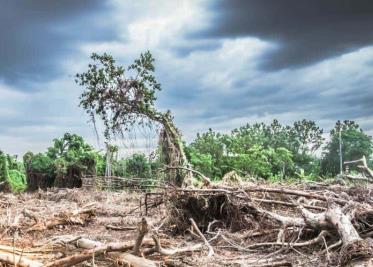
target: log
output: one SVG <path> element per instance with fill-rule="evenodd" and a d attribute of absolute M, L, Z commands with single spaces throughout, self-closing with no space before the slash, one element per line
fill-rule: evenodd
<path fill-rule="evenodd" d="M 43 264 L 39 262 L 31 260 L 21 255 L 21 256 L 12 253 L 4 252 L 0 252 L 0 262 L 6 263 L 13 266 L 24 267 L 39 267 L 43 266 Z"/>
<path fill-rule="evenodd" d="M 127 253 L 111 253 L 113 252 L 122 251 L 127 251 L 131 249 L 135 246 L 135 242 L 115 243 L 110 243 L 106 245 L 100 242 L 87 239 L 83 238 L 76 241 L 76 247 L 88 249 L 81 253 L 77 253 L 73 255 L 59 259 L 53 262 L 47 264 L 43 267 L 67 267 L 75 265 L 90 259 L 95 256 L 102 255 L 107 252 L 109 257 L 123 263 L 127 264 L 131 266 L 142 267 L 154 267 L 158 266 L 156 262 L 152 261 Z M 148 239 L 146 243 L 150 244 Z M 151 262 L 154 265 L 150 265 Z M 145 243 L 143 239 L 143 244 Z"/>
<path fill-rule="evenodd" d="M 358 165 L 357 167 L 362 170 L 366 172 L 370 178 L 373 178 L 373 171 L 368 167 L 366 157 L 364 156 L 360 159 L 352 161 L 347 161 L 343 163 L 346 165 L 348 165 L 358 163 L 362 163 L 362 165 Z"/>
<path fill-rule="evenodd" d="M 342 240 L 344 246 L 351 244 L 358 241 L 361 241 L 362 239 L 352 224 L 350 219 L 347 215 L 343 214 L 342 210 L 339 206 L 335 205 L 333 205 L 328 209 L 325 214 L 325 218 L 333 225 L 338 232 Z"/>
<path fill-rule="evenodd" d="M 238 195 L 244 191 L 245 193 L 250 192 L 265 192 L 272 193 L 285 194 L 305 197 L 308 198 L 320 200 L 325 202 L 332 201 L 338 204 L 343 205 L 349 202 L 343 199 L 321 195 L 315 193 L 283 188 L 275 188 L 259 186 L 253 187 L 248 187 L 241 190 L 232 190 L 232 188 L 211 188 L 205 189 L 191 188 L 171 188 L 180 192 L 185 192 L 208 193 L 222 193 L 230 195 L 234 197 L 242 198 L 244 197 Z M 245 198 L 250 199 L 246 193 Z"/>
<path fill-rule="evenodd" d="M 59 225 L 73 224 L 84 225 L 94 214 L 94 210 L 92 209 L 81 209 L 83 210 L 79 210 L 72 212 L 62 212 L 59 214 L 54 217 L 56 218 L 51 218 L 46 221 L 42 222 L 38 220 L 35 224 L 28 229 L 27 232 L 39 231 L 43 231 L 49 229 L 51 229 Z M 35 216 L 37 215 L 32 215 Z"/>
<path fill-rule="evenodd" d="M 342 248 L 339 254 L 338 260 L 338 264 L 345 267 L 348 263 L 351 266 L 356 266 L 353 262 L 358 259 L 360 263 L 358 266 L 370 266 L 365 264 L 372 260 L 373 254 L 373 248 L 371 244 L 365 240 L 360 237 L 358 232 L 354 227 L 349 216 L 345 215 L 340 207 L 334 204 L 327 210 L 325 214 L 326 218 L 335 228 L 338 232 L 341 238 L 342 242 Z"/>
<path fill-rule="evenodd" d="M 270 242 L 258 243 L 247 246 L 246 245 L 246 249 L 252 249 L 262 247 L 264 247 L 271 246 L 269 247 L 278 246 L 301 247 L 313 245 L 321 242 L 322 240 L 323 242 L 323 238 L 329 234 L 328 231 L 324 230 L 320 232 L 320 233 L 316 238 L 303 242 L 296 243 L 288 242 L 278 242 L 280 241 L 274 242 Z"/>
<path fill-rule="evenodd" d="M 162 247 L 160 242 L 157 236 L 155 235 L 152 236 L 155 244 L 155 250 L 162 255 L 167 256 L 171 256 L 177 254 L 189 252 L 198 251 L 203 247 L 204 243 L 188 246 L 178 248 L 168 249 Z"/>
<path fill-rule="evenodd" d="M 128 253 L 110 252 L 109 254 L 108 252 L 108 257 L 114 260 L 118 263 L 122 265 L 127 265 L 133 267 L 157 267 L 161 265 L 157 263 L 148 259 L 136 256 L 132 254 Z"/>
<path fill-rule="evenodd" d="M 326 229 L 331 227 L 331 224 L 327 221 L 325 212 L 321 213 L 313 213 L 309 211 L 302 206 L 301 206 L 297 208 L 299 208 L 302 214 L 302 216 L 306 224 L 311 227 L 315 229 Z"/>

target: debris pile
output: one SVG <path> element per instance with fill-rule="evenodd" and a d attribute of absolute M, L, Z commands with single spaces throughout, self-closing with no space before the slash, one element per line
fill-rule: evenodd
<path fill-rule="evenodd" d="M 317 183 L 293 185 L 283 184 L 249 183 L 240 181 L 239 186 L 223 184 L 212 184 L 202 189 L 165 187 L 156 192 L 140 193 L 97 192 L 80 189 L 58 189 L 24 194 L 17 196 L 9 194 L 0 194 L 0 223 L 1 229 L 0 266 L 198 266 L 372 266 L 373 244 L 370 238 L 373 234 L 373 201 L 370 187 L 350 187 Z"/>

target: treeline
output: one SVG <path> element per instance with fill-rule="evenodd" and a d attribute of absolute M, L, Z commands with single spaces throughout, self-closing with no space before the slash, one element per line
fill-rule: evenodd
<path fill-rule="evenodd" d="M 197 138 L 188 146 L 188 154 L 191 162 L 196 169 L 215 179 L 219 179 L 226 173 L 233 170 L 244 176 L 260 177 L 267 179 L 282 179 L 289 178 L 312 179 L 334 176 L 339 173 L 339 133 L 341 133 L 342 147 L 342 157 L 344 161 L 355 160 L 364 156 L 371 159 L 373 149 L 371 137 L 364 133 L 357 123 L 347 120 L 342 122 L 338 120 L 326 141 L 323 134 L 323 130 L 313 121 L 306 120 L 298 121 L 291 125 L 282 125 L 275 119 L 271 124 L 259 123 L 249 124 L 233 130 L 228 134 L 222 134 L 211 130 L 202 134 L 197 134 Z"/>
<path fill-rule="evenodd" d="M 250 124 L 234 129 L 228 134 L 217 133 L 210 129 L 205 133 L 198 134 L 195 140 L 185 147 L 187 156 L 194 169 L 215 180 L 219 180 L 228 172 L 235 171 L 242 176 L 261 178 L 274 180 L 285 179 L 315 179 L 332 177 L 339 173 L 339 136 L 341 136 L 343 157 L 344 161 L 355 160 L 365 156 L 371 165 L 371 158 L 373 151 L 372 139 L 353 121 L 338 121 L 326 141 L 322 129 L 313 121 L 306 120 L 298 121 L 290 125 L 282 125 L 275 119 L 271 124 L 260 123 Z M 159 171 L 163 166 L 163 161 L 158 149 L 151 155 L 137 154 L 124 158 L 118 158 L 118 147 L 110 146 L 110 154 L 109 161 L 106 153 L 97 151 L 80 136 L 73 134 L 66 133 L 63 137 L 53 140 L 52 146 L 44 153 L 37 153 L 27 152 L 23 157 L 23 162 L 19 162 L 15 156 L 8 155 L 0 151 L 0 185 L 6 184 L 12 191 L 19 192 L 27 188 L 31 190 L 50 187 L 81 187 L 81 177 L 85 175 L 93 175 L 104 176 L 107 169 L 107 162 L 110 162 L 111 175 L 125 177 L 148 178 L 163 178 L 163 174 Z"/>

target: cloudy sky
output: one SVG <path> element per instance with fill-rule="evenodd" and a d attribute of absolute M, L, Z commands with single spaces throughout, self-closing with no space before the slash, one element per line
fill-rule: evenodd
<path fill-rule="evenodd" d="M 158 108 L 172 110 L 177 124 L 187 140 L 191 140 L 197 132 L 205 131 L 210 127 L 219 131 L 226 131 L 249 122 L 263 121 L 267 122 L 275 118 L 286 124 L 304 118 L 316 120 L 327 132 L 337 119 L 355 119 L 366 130 L 373 134 L 373 2 L 369 0 L 214 0 L 135 0 L 0 0 L 0 148 L 9 153 L 22 154 L 28 150 L 43 151 L 50 144 L 52 139 L 68 132 L 81 134 L 93 144 L 97 144 L 93 128 L 83 110 L 78 107 L 78 98 L 82 89 L 74 84 L 74 74 L 85 70 L 92 52 L 107 52 L 113 54 L 121 64 L 128 64 L 142 52 L 149 49 L 156 59 L 157 77 L 164 87 L 158 98 Z M 143 132 L 138 138 L 150 136 L 150 132 Z"/>

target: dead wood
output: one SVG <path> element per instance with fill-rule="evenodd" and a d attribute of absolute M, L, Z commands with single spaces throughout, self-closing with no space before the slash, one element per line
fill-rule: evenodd
<path fill-rule="evenodd" d="M 105 228 L 107 229 L 119 231 L 130 231 L 138 229 L 136 227 L 124 226 L 110 225 L 106 225 Z"/>
<path fill-rule="evenodd" d="M 204 243 L 195 244 L 193 245 L 175 248 L 169 249 L 163 248 L 159 239 L 156 235 L 153 235 L 152 237 L 154 241 L 155 245 L 155 250 L 162 255 L 167 256 L 172 256 L 176 254 L 186 253 L 189 252 L 198 251 L 202 249 L 204 244 Z"/>
<path fill-rule="evenodd" d="M 273 193 L 286 194 L 298 196 L 302 196 L 308 198 L 315 199 L 323 201 L 332 201 L 338 204 L 343 205 L 347 203 L 348 201 L 339 198 L 331 197 L 327 197 L 323 195 L 316 194 L 312 192 L 282 188 L 278 188 L 258 187 L 252 187 L 248 188 L 245 188 L 244 191 L 247 192 L 264 192 Z"/>
<path fill-rule="evenodd" d="M 203 181 L 206 186 L 211 184 L 211 182 L 210 178 L 209 178 L 200 172 L 191 168 L 184 167 L 182 166 L 166 166 L 164 170 L 161 171 L 164 171 L 180 169 L 183 170 L 196 174 L 200 177 L 201 177 Z"/>
<path fill-rule="evenodd" d="M 299 203 L 294 203 L 281 201 L 270 199 L 251 198 L 250 198 L 250 200 L 255 201 L 259 203 L 263 203 L 275 205 L 280 205 L 292 207 L 298 207 L 299 205 Z M 303 205 L 303 207 L 310 209 L 312 209 L 324 211 L 326 210 L 326 208 L 317 206 L 307 205 Z"/>
<path fill-rule="evenodd" d="M 27 232 L 39 231 L 43 231 L 49 229 L 51 229 L 59 225 L 65 225 L 70 224 L 83 225 L 87 223 L 94 215 L 94 210 L 92 209 L 80 209 L 82 210 L 78 210 L 71 212 L 62 212 L 56 215 L 52 218 L 50 218 L 45 221 L 36 220 L 36 223 L 27 230 Z M 37 215 L 33 215 L 30 217 L 34 217 Z"/>
<path fill-rule="evenodd" d="M 328 231 L 324 230 L 320 232 L 320 233 L 316 238 L 303 242 L 296 243 L 292 242 L 274 242 L 258 243 L 247 246 L 246 249 L 252 249 L 262 247 L 282 246 L 295 247 L 301 247 L 313 245 L 319 243 L 323 241 L 323 238 L 329 234 Z"/>
<path fill-rule="evenodd" d="M 136 243 L 132 242 L 116 243 L 103 244 L 103 243 L 83 238 L 76 241 L 76 247 L 88 249 L 81 253 L 77 253 L 73 255 L 63 258 L 47 264 L 43 267 L 66 267 L 74 265 L 96 257 L 107 253 L 110 258 L 115 258 L 117 255 L 119 261 L 128 263 L 131 266 L 145 267 L 152 266 L 158 266 L 153 261 L 153 265 L 149 265 L 150 261 L 140 257 L 133 255 L 128 257 L 129 253 L 124 253 L 122 252 L 130 250 L 135 247 Z M 142 240 L 143 245 L 145 243 L 150 244 L 150 240 Z M 119 252 L 119 251 L 123 253 L 115 253 L 111 254 L 110 252 Z M 143 263 L 143 265 L 140 264 Z"/>
<path fill-rule="evenodd" d="M 373 257 L 373 248 L 371 244 L 365 240 L 362 239 L 357 231 L 351 222 L 351 218 L 343 213 L 341 208 L 336 205 L 332 205 L 325 213 L 326 218 L 337 230 L 342 241 L 342 247 L 338 261 L 339 260 L 340 265 L 344 266 L 354 260 L 359 259 L 369 259 Z"/>
<path fill-rule="evenodd" d="M 106 266 L 114 262 L 127 266 L 154 267 L 160 264 L 173 264 L 196 266 L 206 266 L 207 262 L 213 266 L 222 266 L 221 262 L 235 263 L 245 266 L 331 266 L 367 266 L 372 256 L 371 240 L 373 223 L 373 189 L 370 185 L 351 187 L 336 185 L 294 185 L 256 184 L 243 181 L 239 186 L 218 184 L 202 189 L 189 188 L 185 189 L 158 188 L 158 191 L 149 193 L 152 197 L 148 199 L 149 206 L 162 200 L 165 204 L 148 211 L 147 219 L 149 223 L 145 228 L 141 222 L 137 228 L 133 227 L 145 210 L 137 207 L 142 196 L 123 193 L 85 192 L 84 201 L 76 202 L 76 197 L 82 193 L 78 190 L 67 191 L 63 198 L 53 198 L 54 192 L 47 197 L 37 197 L 25 194 L 20 198 L 0 196 L 10 204 L 2 212 L 0 226 L 5 233 L 0 246 L 0 252 L 40 263 L 48 262 L 46 266 L 70 266 L 75 263 L 79 265 L 85 261 L 95 261 L 96 266 Z M 95 202 L 100 202 L 100 212 L 96 213 L 97 219 L 66 229 L 69 232 L 61 237 L 61 228 L 47 223 L 56 221 L 65 224 L 72 224 L 78 212 L 68 211 L 58 212 L 53 216 L 49 215 L 55 210 L 63 211 L 70 201 L 72 206 Z M 152 239 L 146 238 L 146 228 L 155 234 Z M 137 208 L 139 215 L 125 215 L 131 210 Z M 26 230 L 38 227 L 45 230 L 29 232 Z M 93 239 L 79 238 L 88 235 Z M 38 242 L 38 248 L 31 248 Z M 137 255 L 133 255 L 137 245 Z"/>
<path fill-rule="evenodd" d="M 112 259 L 117 263 L 123 265 L 121 266 L 141 267 L 156 267 L 160 266 L 160 264 L 151 260 L 133 255 L 133 254 L 128 253 L 110 252 L 109 254 L 108 252 L 108 257 Z"/>
<path fill-rule="evenodd" d="M 39 267 L 43 266 L 43 264 L 37 261 L 31 260 L 22 255 L 17 255 L 13 253 L 4 252 L 0 252 L 0 262 L 2 262 L 10 265 L 22 267 Z"/>
<path fill-rule="evenodd" d="M 359 163 L 363 164 L 356 167 L 358 168 L 368 175 L 372 180 L 373 178 L 373 172 L 368 166 L 367 161 L 365 156 L 364 156 L 360 159 L 352 161 L 347 161 L 343 163 L 346 165 L 354 164 Z"/>
<path fill-rule="evenodd" d="M 148 232 L 149 231 L 147 222 L 145 218 L 142 218 L 141 222 L 138 225 L 138 231 L 136 239 L 135 244 L 133 251 L 134 255 L 140 255 L 140 248 L 142 244 L 142 242 L 145 236 Z"/>
<path fill-rule="evenodd" d="M 205 243 L 205 244 L 208 248 L 209 249 L 208 256 L 209 257 L 213 256 L 215 252 L 214 251 L 214 250 L 205 237 L 201 232 L 198 227 L 194 220 L 192 219 L 194 218 L 190 218 L 190 219 L 192 226 L 197 233 L 202 239 Z"/>

